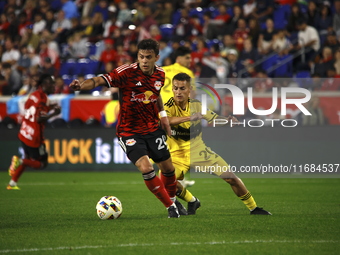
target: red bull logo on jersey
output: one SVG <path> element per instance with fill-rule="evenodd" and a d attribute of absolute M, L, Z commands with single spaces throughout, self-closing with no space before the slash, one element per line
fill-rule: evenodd
<path fill-rule="evenodd" d="M 158 95 L 155 94 L 151 91 L 145 91 L 147 92 L 137 94 L 134 92 L 132 92 L 131 97 L 131 101 L 143 102 L 143 103 L 147 104 L 151 102 L 156 102 L 158 98 Z"/>
<path fill-rule="evenodd" d="M 157 90 L 160 90 L 162 86 L 162 85 L 161 81 L 155 81 L 155 84 L 154 85 Z"/>

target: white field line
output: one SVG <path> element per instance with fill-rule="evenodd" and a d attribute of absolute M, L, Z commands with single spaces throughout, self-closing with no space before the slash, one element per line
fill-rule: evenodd
<path fill-rule="evenodd" d="M 0 253 L 6 253 L 29 252 L 53 251 L 59 250 L 73 250 L 90 249 L 94 249 L 126 247 L 133 247 L 156 246 L 177 246 L 200 245 L 220 245 L 241 244 L 245 244 L 268 243 L 299 243 L 303 244 L 320 243 L 338 243 L 338 240 L 242 240 L 240 241 L 222 241 L 200 242 L 190 242 L 156 243 L 131 243 L 112 245 L 105 245 L 73 246 L 75 247 L 69 246 L 54 247 L 40 248 L 14 249 L 0 250 Z"/>

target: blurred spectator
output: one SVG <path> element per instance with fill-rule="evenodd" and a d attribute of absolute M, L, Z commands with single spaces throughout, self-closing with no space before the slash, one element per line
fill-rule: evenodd
<path fill-rule="evenodd" d="M 197 38 L 196 45 L 196 50 L 192 51 L 191 55 L 193 63 L 203 62 L 202 61 L 202 59 L 205 53 L 209 51 L 209 49 L 208 49 L 204 39 L 200 37 L 201 38 Z"/>
<path fill-rule="evenodd" d="M 244 19 L 244 17 L 243 12 L 241 7 L 237 5 L 233 6 L 233 14 L 231 18 L 227 27 L 226 35 L 227 34 L 233 34 L 237 27 L 238 21 L 240 19 Z"/>
<path fill-rule="evenodd" d="M 62 6 L 62 10 L 63 10 L 65 14 L 65 18 L 68 19 L 75 18 L 79 18 L 80 15 L 79 14 L 78 9 L 74 1 L 68 0 L 61 0 Z"/>
<path fill-rule="evenodd" d="M 234 49 L 232 49 L 228 51 L 227 56 L 228 65 L 227 76 L 229 79 L 230 82 L 230 78 L 237 78 L 238 76 L 238 74 L 241 69 L 240 62 L 239 64 L 238 57 L 238 52 Z"/>
<path fill-rule="evenodd" d="M 87 46 L 87 42 L 88 42 L 87 38 L 82 36 L 83 33 L 81 32 L 77 32 L 72 35 L 72 36 L 68 38 L 68 47 L 67 52 L 69 57 L 78 59 L 79 58 L 83 58 L 87 57 L 89 53 L 89 49 Z"/>
<path fill-rule="evenodd" d="M 253 18 L 251 18 L 248 23 L 249 23 L 248 28 L 249 26 L 249 38 L 250 38 L 253 45 L 253 47 L 257 49 L 258 47 L 259 35 L 261 31 L 260 25 L 257 19 Z"/>
<path fill-rule="evenodd" d="M 16 69 L 11 66 L 10 62 L 7 62 L 2 64 L 2 68 L 3 74 L 5 80 L 3 81 L 1 85 L 2 89 L 2 95 L 16 95 L 19 91 L 22 85 L 22 82 L 21 75 Z"/>
<path fill-rule="evenodd" d="M 83 5 L 81 16 L 82 17 L 90 17 L 93 12 L 94 8 L 96 5 L 96 0 L 87 0 Z"/>
<path fill-rule="evenodd" d="M 327 34 L 326 39 L 323 45 L 323 47 L 327 47 L 326 46 L 331 48 L 333 52 L 333 53 L 340 47 L 340 43 L 337 39 L 336 34 L 334 31 L 329 31 Z"/>
<path fill-rule="evenodd" d="M 54 13 L 53 11 L 49 9 L 45 14 L 45 18 L 46 24 L 45 29 L 46 29 L 50 32 L 52 32 L 52 27 L 55 20 L 54 17 Z"/>
<path fill-rule="evenodd" d="M 67 39 L 72 36 L 76 33 L 81 32 L 83 34 L 84 27 L 80 24 L 80 19 L 76 18 L 73 18 L 70 20 L 71 24 L 71 28 L 66 31 L 65 36 Z"/>
<path fill-rule="evenodd" d="M 88 33 L 89 41 L 93 43 L 100 41 L 103 37 L 104 27 L 104 23 L 103 16 L 101 12 L 95 12 L 91 20 L 91 21 L 90 27 L 91 31 L 89 35 Z"/>
<path fill-rule="evenodd" d="M 40 35 L 36 34 L 33 33 L 33 24 L 28 24 L 25 29 L 24 32 L 24 33 L 21 38 L 20 45 L 27 45 L 27 46 L 32 48 L 35 50 L 37 50 L 39 45 L 40 37 Z"/>
<path fill-rule="evenodd" d="M 56 20 L 53 22 L 52 27 L 52 32 L 54 36 L 54 38 L 59 44 L 64 43 L 66 43 L 66 39 L 67 39 L 65 35 L 68 29 L 69 30 L 71 28 L 71 24 L 70 20 L 65 17 L 65 12 L 62 10 L 61 10 L 57 13 Z"/>
<path fill-rule="evenodd" d="M 5 41 L 5 50 L 2 55 L 1 62 L 5 63 L 6 62 L 10 63 L 11 66 L 16 67 L 17 61 L 18 61 L 20 57 L 20 51 L 14 48 L 14 44 L 11 38 L 7 37 L 7 38 Z"/>
<path fill-rule="evenodd" d="M 315 18 L 314 26 L 318 31 L 320 36 L 323 35 L 327 35 L 328 30 L 333 28 L 333 20 L 329 6 L 323 4 L 320 9 L 320 13 L 317 14 Z"/>
<path fill-rule="evenodd" d="M 273 0 L 256 0 L 256 6 L 254 11 L 252 12 L 251 17 L 255 18 L 256 19 L 260 21 L 258 22 L 265 22 L 268 18 L 273 19 L 273 15 L 275 6 L 275 1 Z"/>
<path fill-rule="evenodd" d="M 30 58 L 28 50 L 27 45 L 24 45 L 20 47 L 20 57 L 17 63 L 17 69 L 21 74 L 25 74 L 28 70 L 31 65 L 31 58 Z"/>
<path fill-rule="evenodd" d="M 120 2 L 118 6 L 119 6 L 119 10 L 118 12 L 116 24 L 118 27 L 122 27 L 124 23 L 131 21 L 131 11 L 128 7 L 127 3 L 122 1 L 123 2 Z"/>
<path fill-rule="evenodd" d="M 162 36 L 160 32 L 159 26 L 157 25 L 152 25 L 150 28 L 149 34 L 150 32 L 150 38 L 151 38 L 159 42 L 162 38 Z"/>
<path fill-rule="evenodd" d="M 47 58 L 45 57 L 49 57 L 53 66 L 59 71 L 60 65 L 60 61 L 58 53 L 52 49 L 48 47 L 48 45 L 47 41 L 42 40 L 40 43 L 39 50 L 38 54 L 40 58 L 40 66 L 41 68 L 44 64 L 44 60 Z"/>
<path fill-rule="evenodd" d="M 34 17 L 33 32 L 34 34 L 38 34 L 39 35 L 44 30 L 46 26 L 46 22 L 43 18 L 43 14 L 39 12 L 40 13 L 36 13 Z"/>
<path fill-rule="evenodd" d="M 190 37 L 192 29 L 192 27 L 189 21 L 190 17 L 189 16 L 188 10 L 183 8 L 182 10 L 181 8 L 181 18 L 177 25 L 174 28 L 174 32 L 175 40 L 179 41 L 181 40 L 185 40 Z M 208 34 L 208 31 L 207 32 Z"/>
<path fill-rule="evenodd" d="M 60 76 L 56 76 L 58 77 L 55 77 L 55 93 L 53 94 L 70 94 L 71 92 L 70 88 L 69 87 Z"/>
<path fill-rule="evenodd" d="M 272 79 L 268 77 L 268 76 L 265 72 L 261 70 L 262 71 L 258 71 L 256 78 L 257 78 L 254 84 L 254 92 L 258 92 L 257 93 L 270 91 L 274 85 L 274 83 Z"/>
<path fill-rule="evenodd" d="M 305 126 L 309 126 L 324 125 L 326 121 L 322 110 L 320 106 L 320 101 L 318 97 L 312 97 L 312 98 L 309 102 L 305 104 L 306 109 L 312 114 L 310 115 L 302 115 L 302 125 Z"/>
<path fill-rule="evenodd" d="M 157 23 L 155 19 L 154 19 L 152 15 L 152 11 L 150 7 L 148 6 L 146 6 L 143 8 L 144 18 L 140 25 L 148 31 L 149 31 L 151 26 L 153 25 L 157 25 Z"/>
<path fill-rule="evenodd" d="M 36 87 L 36 80 L 35 80 L 31 77 L 27 75 L 26 75 L 22 77 L 23 84 L 18 93 L 18 96 L 27 95 L 35 91 Z M 38 77 L 35 78 L 38 79 Z"/>
<path fill-rule="evenodd" d="M 99 61 L 100 61 L 100 65 L 99 70 L 104 70 L 105 65 L 109 62 L 116 62 L 117 57 L 117 53 L 115 49 L 114 48 L 114 44 L 115 44 L 113 39 L 105 39 L 104 42 L 105 48 L 103 52 L 101 54 Z"/>
<path fill-rule="evenodd" d="M 118 44 L 117 46 L 116 44 L 116 52 L 117 52 L 116 56 L 116 60 L 117 66 L 121 66 L 120 65 L 132 63 L 132 59 L 129 54 L 125 51 L 123 46 L 122 44 Z"/>
<path fill-rule="evenodd" d="M 315 19 L 318 13 L 318 10 L 315 2 L 314 1 L 310 1 L 308 2 L 307 13 L 306 11 L 307 17 L 307 24 L 310 26 L 315 26 Z"/>
<path fill-rule="evenodd" d="M 26 29 L 27 25 L 30 25 L 31 23 L 27 18 L 27 14 L 24 12 L 22 12 L 18 15 L 17 22 L 18 20 L 16 31 L 19 35 L 20 36 L 24 36 Z"/>
<path fill-rule="evenodd" d="M 248 0 L 248 2 L 247 0 L 243 6 L 242 5 L 243 10 L 243 14 L 245 19 L 248 20 L 251 16 L 254 11 L 255 13 L 256 7 L 256 0 Z"/>
<path fill-rule="evenodd" d="M 230 21 L 231 17 L 227 12 L 227 7 L 223 4 L 219 4 L 218 7 L 218 15 L 213 19 L 209 21 L 209 23 L 206 37 L 208 38 L 206 39 L 214 39 L 218 37 L 219 36 L 224 35 L 227 30 L 228 22 Z"/>
<path fill-rule="evenodd" d="M 340 75 L 340 48 L 338 48 L 335 52 L 335 59 L 334 66 L 336 70 L 336 74 L 339 75 Z"/>
<path fill-rule="evenodd" d="M 327 73 L 327 69 L 328 70 L 333 67 L 334 67 L 334 62 L 332 49 L 328 47 L 324 47 L 322 50 L 321 59 L 316 58 L 316 62 L 317 61 L 314 67 L 314 73 L 318 73 L 321 77 L 326 77 Z"/>
<path fill-rule="evenodd" d="M 266 21 L 266 28 L 263 30 L 261 32 L 259 36 L 258 46 L 259 52 L 260 54 L 265 55 L 272 51 L 273 43 L 273 38 L 276 33 L 276 31 L 274 28 L 274 23 L 272 19 L 268 18 Z"/>
<path fill-rule="evenodd" d="M 172 22 L 172 15 L 174 11 L 173 5 L 172 5 L 171 1 L 167 1 L 163 3 L 161 2 L 159 2 L 160 7 L 159 5 L 160 10 L 162 10 L 161 15 L 157 16 L 156 22 L 157 21 L 159 25 L 166 24 L 171 24 Z"/>
<path fill-rule="evenodd" d="M 335 0 L 334 3 L 334 9 L 335 11 L 333 15 L 333 30 L 336 32 L 337 36 L 340 36 L 340 0 Z"/>
<path fill-rule="evenodd" d="M 41 73 L 46 73 L 51 75 L 52 76 L 56 76 L 58 75 L 58 71 L 56 69 L 53 65 L 51 59 L 49 57 L 45 57 L 45 59 L 43 61 L 41 68 Z"/>
<path fill-rule="evenodd" d="M 131 43 L 129 45 L 128 53 L 130 56 L 132 60 L 132 62 L 138 61 L 137 60 L 137 56 L 138 52 L 137 43 L 136 41 L 131 41 Z M 161 53 L 161 42 L 159 42 L 160 44 L 160 51 L 159 56 Z"/>
<path fill-rule="evenodd" d="M 109 17 L 109 13 L 107 0 L 99 0 L 97 4 L 93 9 L 92 16 L 94 16 L 96 12 L 97 13 L 101 13 L 102 19 L 103 21 L 107 21 Z"/>
<path fill-rule="evenodd" d="M 36 7 L 36 3 L 38 3 L 34 0 L 26 0 L 25 4 L 24 5 L 24 10 L 22 10 L 26 13 L 27 17 L 27 20 L 31 22 L 32 20 L 33 22 L 33 13 Z"/>
<path fill-rule="evenodd" d="M 292 48 L 293 47 L 290 41 L 286 36 L 286 30 L 282 29 L 280 30 L 278 30 L 276 34 L 273 36 L 273 40 L 272 49 L 281 56 L 283 55 L 287 55 Z"/>
<path fill-rule="evenodd" d="M 252 43 L 250 38 L 248 38 L 244 40 L 244 45 L 243 49 L 240 54 L 239 59 L 239 60 L 244 67 L 248 66 L 251 64 L 255 63 L 260 57 L 259 53 L 256 48 L 253 47 Z"/>
<path fill-rule="evenodd" d="M 217 44 L 216 44 L 211 47 L 209 52 L 204 54 L 204 56 L 202 60 L 202 64 L 209 67 L 213 72 L 209 75 L 205 72 L 204 71 L 205 67 L 203 65 L 202 68 L 201 73 L 201 77 L 208 78 L 216 77 L 217 78 L 219 83 L 226 83 L 227 79 L 228 62 L 222 57 L 221 57 L 219 53 L 219 49 Z"/>
<path fill-rule="evenodd" d="M 296 50 L 301 50 L 303 47 L 304 51 L 303 53 L 302 51 L 302 58 L 303 56 L 302 62 L 306 63 L 314 59 L 316 54 L 320 48 L 320 39 L 317 30 L 313 27 L 307 25 L 306 21 L 303 19 L 298 21 L 298 27 L 299 30 L 298 35 L 298 43 L 299 44 L 294 47 Z"/>
<path fill-rule="evenodd" d="M 229 50 L 234 49 L 236 50 L 235 42 L 233 37 L 232 36 L 227 34 L 228 35 L 224 35 L 223 38 L 222 42 L 223 44 L 221 51 L 221 55 L 222 57 L 226 57 L 229 51 Z"/>
<path fill-rule="evenodd" d="M 7 33 L 8 35 L 8 31 L 10 24 L 10 23 L 7 19 L 7 17 L 5 13 L 1 13 L 3 14 L 0 14 L 0 30 L 4 31 L 6 35 Z"/>
<path fill-rule="evenodd" d="M 305 14 L 301 11 L 301 9 L 298 3 L 296 3 L 291 6 L 291 10 L 290 14 L 288 18 L 288 23 L 286 27 L 287 31 L 290 33 L 294 33 L 299 31 L 298 26 L 298 21 L 302 19 L 306 19 L 306 18 Z"/>
<path fill-rule="evenodd" d="M 235 42 L 235 45 L 237 49 L 239 52 L 243 50 L 243 44 L 244 40 L 248 38 L 249 34 L 249 29 L 247 26 L 246 20 L 244 19 L 239 19 L 238 22 L 237 29 L 235 30 L 233 34 L 233 38 Z"/>
<path fill-rule="evenodd" d="M 320 91 L 339 91 L 340 89 L 340 75 L 337 75 L 335 67 L 331 67 L 326 71 L 327 75 L 327 79 L 325 79 L 322 83 L 320 88 L 315 89 L 315 90 Z"/>
<path fill-rule="evenodd" d="M 167 41 L 163 40 L 160 40 L 159 43 L 159 56 L 160 56 L 157 62 L 155 63 L 159 66 L 162 66 L 163 64 L 164 59 L 165 59 L 171 54 L 172 50 L 172 49 L 169 45 L 168 47 Z"/>
<path fill-rule="evenodd" d="M 118 120 L 119 111 L 120 107 L 118 94 L 118 90 L 117 88 L 113 88 L 112 90 L 111 88 L 111 101 L 108 102 L 104 107 L 101 113 L 101 124 L 106 127 L 116 127 Z"/>

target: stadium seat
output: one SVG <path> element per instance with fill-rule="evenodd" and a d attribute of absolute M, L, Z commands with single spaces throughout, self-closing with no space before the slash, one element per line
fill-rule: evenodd
<path fill-rule="evenodd" d="M 276 64 L 278 57 L 278 55 L 274 54 L 276 55 L 272 55 L 268 57 L 263 61 L 262 65 L 262 69 L 267 73 L 269 77 L 273 77 L 274 75 L 274 70 L 270 69 Z"/>
<path fill-rule="evenodd" d="M 311 75 L 310 71 L 299 71 L 295 74 L 294 79 L 294 81 L 300 86 L 298 87 L 306 88 L 308 89 L 311 85 L 312 82 Z"/>
<path fill-rule="evenodd" d="M 287 5 L 279 5 L 274 11 L 273 20 L 275 29 L 283 29 L 286 27 L 291 10 L 291 6 L 286 4 Z"/>
<path fill-rule="evenodd" d="M 174 28 L 172 24 L 164 24 L 160 26 L 161 36 L 162 34 L 162 39 L 167 40 L 171 40 L 172 38 Z"/>
<path fill-rule="evenodd" d="M 172 16 L 172 23 L 173 25 L 177 25 L 180 21 L 181 17 L 181 10 L 179 9 L 175 11 L 174 12 Z"/>
<path fill-rule="evenodd" d="M 292 55 L 288 55 L 290 54 L 283 56 L 278 56 L 276 62 L 277 67 L 274 71 L 274 77 L 292 77 L 293 73 L 293 60 Z M 282 65 L 281 63 L 282 61 Z"/>

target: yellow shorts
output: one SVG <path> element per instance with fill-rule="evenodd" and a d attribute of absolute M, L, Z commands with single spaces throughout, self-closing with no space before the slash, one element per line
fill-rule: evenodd
<path fill-rule="evenodd" d="M 219 176 L 227 171 L 228 171 L 229 166 L 225 160 L 217 154 L 204 144 L 201 146 L 197 146 L 189 150 L 179 150 L 171 152 L 171 156 L 173 164 L 175 167 L 176 177 L 178 180 L 182 180 L 187 172 L 191 169 L 197 172 L 202 172 L 211 173 L 215 175 Z"/>

